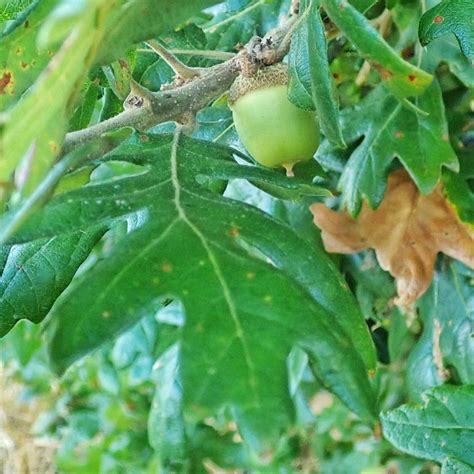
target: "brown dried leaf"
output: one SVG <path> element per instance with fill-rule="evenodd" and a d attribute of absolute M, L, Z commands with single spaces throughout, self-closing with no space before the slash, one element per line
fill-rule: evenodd
<path fill-rule="evenodd" d="M 378 260 L 382 268 L 390 272 L 396 280 L 398 293 L 397 304 L 409 304 L 421 296 L 428 288 L 431 282 L 435 259 L 439 251 L 474 268 L 474 233 L 472 228 L 460 221 L 454 209 L 444 196 L 441 185 L 428 195 L 421 195 L 418 189 L 405 170 L 401 169 L 390 175 L 385 196 L 379 208 L 373 211 L 365 202 L 357 219 L 350 217 L 348 213 L 332 211 L 323 204 L 314 204 L 310 207 L 316 225 L 321 228 L 324 245 L 328 252 L 345 253 L 355 253 L 367 248 L 375 249 Z"/>

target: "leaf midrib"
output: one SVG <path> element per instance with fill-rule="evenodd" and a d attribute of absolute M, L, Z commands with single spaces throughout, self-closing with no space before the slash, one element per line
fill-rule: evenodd
<path fill-rule="evenodd" d="M 261 401 L 257 391 L 257 380 L 255 366 L 251 357 L 248 343 L 245 338 L 245 334 L 238 315 L 237 309 L 228 286 L 216 257 L 209 244 L 205 236 L 193 222 L 188 217 L 181 203 L 181 188 L 178 175 L 178 166 L 177 159 L 179 140 L 181 136 L 181 128 L 178 127 L 175 132 L 172 144 L 170 156 L 171 166 L 171 179 L 175 194 L 174 197 L 174 203 L 179 217 L 199 239 L 204 249 L 208 256 L 209 261 L 222 290 L 228 309 L 235 326 L 236 332 L 236 336 L 240 341 L 243 351 L 246 364 L 250 375 L 249 382 L 257 405 L 261 406 Z"/>

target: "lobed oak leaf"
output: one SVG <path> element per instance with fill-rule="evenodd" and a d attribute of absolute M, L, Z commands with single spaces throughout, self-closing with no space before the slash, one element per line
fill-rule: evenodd
<path fill-rule="evenodd" d="M 392 173 L 389 177 L 387 189 L 381 205 L 376 209 L 372 209 L 364 202 L 361 213 L 356 220 L 344 211 L 336 212 L 321 204 L 314 204 L 310 207 L 315 223 L 322 231 L 322 237 L 325 248 L 328 252 L 343 253 L 355 253 L 367 248 L 375 249 L 378 261 L 383 269 L 389 271 L 396 280 L 398 296 L 395 302 L 399 304 L 409 304 L 421 296 L 428 288 L 432 279 L 434 263 L 438 252 L 442 252 L 474 269 L 474 233 L 473 228 L 461 222 L 454 209 L 444 196 L 442 186 L 438 185 L 430 194 L 422 195 L 406 171 L 402 169 Z"/>

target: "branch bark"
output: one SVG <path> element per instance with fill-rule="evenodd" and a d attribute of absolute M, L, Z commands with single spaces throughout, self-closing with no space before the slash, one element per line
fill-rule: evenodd
<path fill-rule="evenodd" d="M 138 89 L 139 100 L 129 101 L 129 107 L 121 113 L 105 121 L 84 129 L 68 133 L 65 138 L 62 153 L 64 155 L 77 147 L 85 144 L 111 130 L 128 126 L 141 130 L 145 130 L 157 124 L 169 121 L 180 121 L 183 117 L 196 113 L 228 90 L 244 65 L 250 63 L 258 66 L 264 63 L 268 65 L 268 57 L 272 58 L 271 63 L 280 62 L 288 52 L 289 44 L 282 45 L 283 39 L 297 17 L 293 16 L 281 26 L 271 31 L 260 41 L 255 42 L 255 37 L 235 56 L 227 61 L 204 70 L 200 76 L 182 85 L 154 93 L 143 88 Z"/>

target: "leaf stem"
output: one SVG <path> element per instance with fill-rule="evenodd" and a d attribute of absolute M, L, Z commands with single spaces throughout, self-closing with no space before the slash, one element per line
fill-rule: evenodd
<path fill-rule="evenodd" d="M 23 203 L 7 222 L 2 222 L 0 233 L 0 245 L 2 245 L 10 239 L 17 230 L 34 211 L 39 208 L 42 204 L 50 195 L 61 178 L 67 171 L 70 168 L 77 164 L 79 156 L 82 158 L 82 154 L 72 153 L 61 160 L 53 167 L 45 178 L 34 191 Z"/>
<path fill-rule="evenodd" d="M 245 8 L 234 15 L 232 15 L 221 21 L 213 25 L 211 25 L 203 30 L 206 33 L 211 33 L 213 32 L 222 26 L 231 22 L 247 14 L 251 11 L 264 4 L 264 0 L 257 0 L 255 3 L 251 4 Z"/>
<path fill-rule="evenodd" d="M 211 141 L 214 142 L 218 142 L 219 138 L 220 139 L 229 131 L 235 126 L 233 121 L 229 126 L 228 126 L 216 137 Z"/>
<path fill-rule="evenodd" d="M 96 159 L 117 146 L 123 139 L 116 135 L 114 136 L 101 137 L 82 148 L 73 151 L 56 163 L 34 191 L 21 204 L 18 209 L 14 209 L 8 214 L 0 218 L 0 245 L 2 245 L 10 239 L 28 218 L 35 211 L 52 195 L 60 179 L 69 171 L 77 168 L 82 162 Z"/>
<path fill-rule="evenodd" d="M 237 54 L 223 51 L 206 50 L 192 49 L 170 48 L 167 52 L 178 55 L 195 56 L 199 56 L 206 57 L 211 59 L 222 60 L 224 61 L 232 58 Z M 141 48 L 137 49 L 138 52 L 151 53 L 155 52 L 154 50 L 147 48 Z"/>
<path fill-rule="evenodd" d="M 407 107 L 409 109 L 414 112 L 418 115 L 424 116 L 428 116 L 430 114 L 429 113 L 420 108 L 416 105 L 410 101 L 406 98 L 403 98 L 401 101 L 403 105 Z"/>

